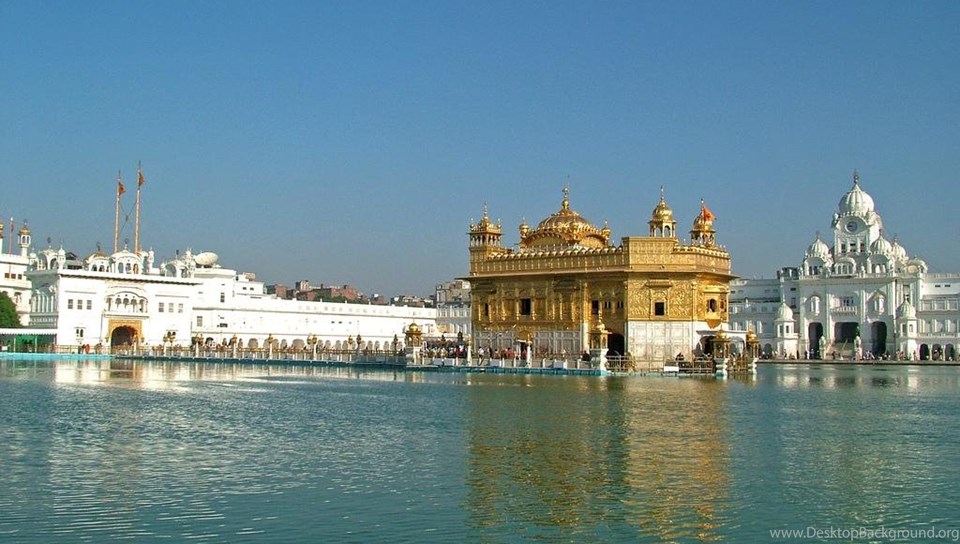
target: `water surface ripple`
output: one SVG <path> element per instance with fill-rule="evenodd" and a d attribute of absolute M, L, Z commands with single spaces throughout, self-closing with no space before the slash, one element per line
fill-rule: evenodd
<path fill-rule="evenodd" d="M 288 542 L 292 541 L 647 542 L 769 541 L 771 529 L 844 528 L 960 528 L 951 505 L 960 504 L 960 395 L 960 369 L 939 367 L 764 366 L 757 377 L 727 380 L 647 377 L 583 377 L 429 373 L 249 365 L 0 359 L 0 542 L 107 542 L 112 541 Z"/>

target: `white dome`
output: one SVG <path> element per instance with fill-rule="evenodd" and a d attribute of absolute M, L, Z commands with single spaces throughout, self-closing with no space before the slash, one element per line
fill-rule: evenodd
<path fill-rule="evenodd" d="M 916 311 L 912 304 L 908 301 L 904 301 L 897 310 L 897 314 L 898 318 L 916 319 Z"/>
<path fill-rule="evenodd" d="M 198 266 L 205 267 L 211 267 L 216 264 L 219 258 L 217 254 L 213 252 L 202 252 L 194 257 L 194 260 Z"/>
<path fill-rule="evenodd" d="M 908 260 L 906 264 L 908 272 L 912 272 L 927 273 L 928 270 L 927 265 L 922 259 L 915 257 Z"/>
<path fill-rule="evenodd" d="M 877 240 L 872 243 L 870 249 L 872 253 L 881 255 L 888 256 L 892 255 L 893 245 L 882 236 L 880 236 Z"/>
<path fill-rule="evenodd" d="M 830 255 L 830 247 L 822 240 L 818 234 L 815 240 L 808 248 L 806 253 L 808 257 L 819 257 L 824 258 Z"/>
<path fill-rule="evenodd" d="M 785 303 L 781 303 L 777 313 L 776 321 L 792 321 L 794 317 L 792 309 Z"/>
<path fill-rule="evenodd" d="M 838 206 L 840 215 L 854 215 L 863 216 L 874 212 L 874 202 L 871 196 L 862 190 L 859 185 L 859 176 L 856 172 L 854 175 L 854 184 L 851 190 L 846 193 L 841 199 Z"/>
<path fill-rule="evenodd" d="M 891 245 L 891 252 L 892 256 L 900 260 L 905 260 L 907 257 L 907 253 L 904 247 L 895 239 L 894 240 Z"/>

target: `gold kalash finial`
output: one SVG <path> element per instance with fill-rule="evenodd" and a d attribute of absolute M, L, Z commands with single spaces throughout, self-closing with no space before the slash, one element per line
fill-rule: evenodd
<path fill-rule="evenodd" d="M 563 191 L 562 210 L 567 211 L 569 210 L 569 186 L 568 184 L 564 186 Z"/>

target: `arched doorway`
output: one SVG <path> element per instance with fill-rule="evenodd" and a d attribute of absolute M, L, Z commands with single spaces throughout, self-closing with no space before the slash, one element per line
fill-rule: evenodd
<path fill-rule="evenodd" d="M 822 359 L 823 355 L 820 351 L 820 339 L 823 338 L 823 325 L 820 323 L 810 323 L 808 327 L 809 348 L 812 358 Z"/>
<path fill-rule="evenodd" d="M 887 331 L 887 326 L 885 322 L 877 321 L 871 325 L 872 346 L 871 351 L 874 356 L 881 357 L 886 353 Z"/>
<path fill-rule="evenodd" d="M 624 335 L 617 333 L 609 333 L 607 339 L 608 353 L 612 355 L 625 355 L 625 346 Z"/>
<path fill-rule="evenodd" d="M 843 349 L 850 349 L 853 347 L 855 339 L 859 334 L 859 323 L 853 322 L 838 322 L 834 324 L 834 343 L 840 343 Z"/>
<path fill-rule="evenodd" d="M 930 356 L 930 350 L 928 344 L 921 344 L 919 347 L 919 356 L 920 360 L 929 360 Z"/>
<path fill-rule="evenodd" d="M 115 347 L 124 346 L 129 346 L 135 344 L 137 339 L 137 330 L 130 326 L 122 326 L 115 328 L 111 334 L 110 341 L 111 346 Z"/>

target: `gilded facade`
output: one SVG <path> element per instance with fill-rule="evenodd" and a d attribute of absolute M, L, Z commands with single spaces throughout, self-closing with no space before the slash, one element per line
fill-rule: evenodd
<path fill-rule="evenodd" d="M 621 237 L 619 245 L 613 245 L 609 226 L 598 228 L 570 207 L 569 191 L 565 188 L 561 208 L 532 228 L 523 221 L 519 227 L 520 240 L 515 249 L 502 246 L 502 225 L 491 221 L 485 206 L 480 222 L 471 223 L 469 235 L 471 304 L 474 346 L 495 352 L 510 349 L 522 352 L 532 348 L 534 357 L 578 354 L 605 346 L 612 354 L 629 354 L 644 360 L 662 360 L 680 353 L 689 358 L 711 350 L 710 340 L 728 317 L 729 284 L 732 279 L 730 255 L 716 243 L 713 215 L 703 203 L 691 229 L 689 243 L 677 238 L 677 224 L 662 194 L 649 222 L 649 235 Z"/>

